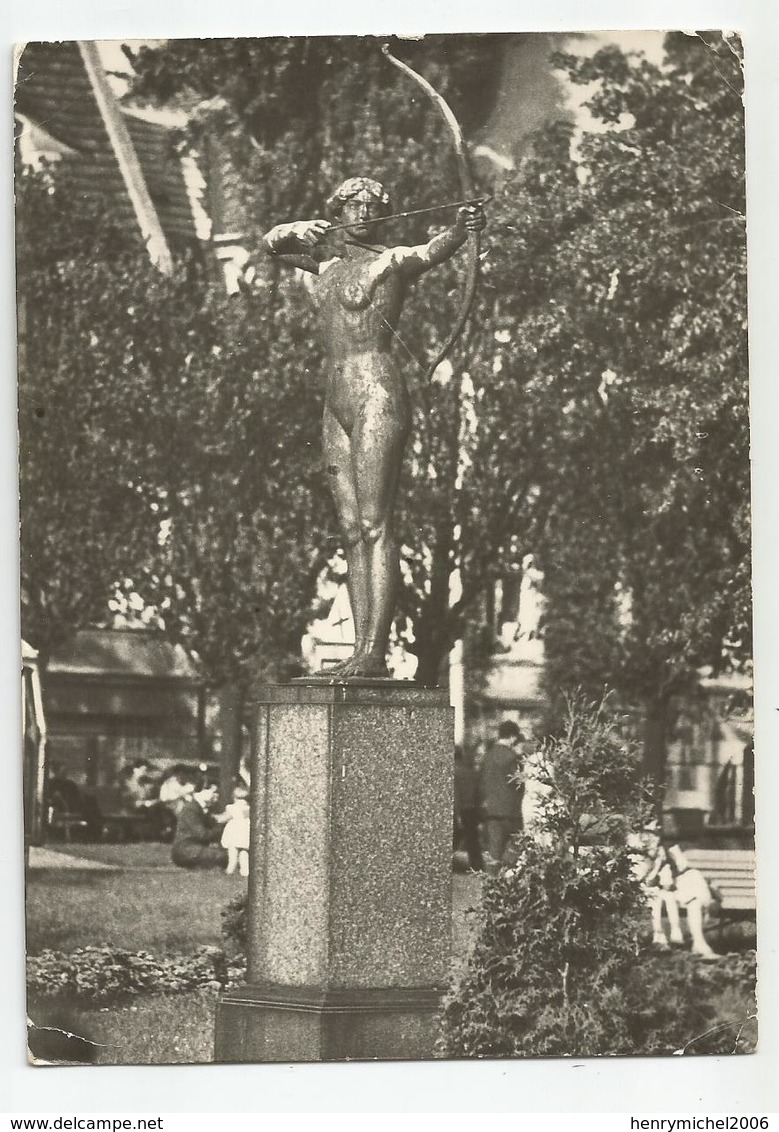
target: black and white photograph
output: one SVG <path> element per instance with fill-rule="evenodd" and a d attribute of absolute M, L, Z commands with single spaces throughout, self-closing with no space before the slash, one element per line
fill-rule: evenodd
<path fill-rule="evenodd" d="M 754 711 L 745 111 L 750 55 L 737 28 L 41 40 L 18 43 L 14 60 L 15 184 L 27 1013 L 27 1056 L 32 1067 L 646 1058 L 743 1059 L 758 1050 L 755 795 L 761 780 Z"/>

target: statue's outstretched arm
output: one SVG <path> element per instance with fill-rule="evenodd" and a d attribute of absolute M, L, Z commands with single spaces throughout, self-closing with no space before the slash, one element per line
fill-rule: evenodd
<path fill-rule="evenodd" d="M 371 282 L 380 282 L 392 274 L 399 274 L 406 278 L 413 278 L 446 261 L 466 243 L 469 232 L 482 230 L 485 223 L 483 210 L 479 204 L 460 208 L 455 224 L 423 245 L 391 248 L 381 254 L 371 269 Z"/>

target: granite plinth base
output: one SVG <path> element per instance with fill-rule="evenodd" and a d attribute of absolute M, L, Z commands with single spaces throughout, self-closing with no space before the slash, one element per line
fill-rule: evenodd
<path fill-rule="evenodd" d="M 301 1062 L 358 1060 L 422 1060 L 431 1058 L 437 1032 L 437 1016 L 441 992 L 437 990 L 386 988 L 332 989 L 248 986 L 227 993 L 219 1000 L 216 1018 L 217 1061 L 238 1063 Z"/>
<path fill-rule="evenodd" d="M 451 942 L 451 862 L 453 763 L 453 719 L 446 692 L 393 682 L 289 684 L 265 687 L 258 696 L 252 767 L 252 814 L 248 916 L 248 986 L 222 997 L 218 1010 L 216 1054 L 217 1061 L 270 1061 L 428 1058 L 434 1055 L 435 1019 L 440 990 L 448 980 Z"/>

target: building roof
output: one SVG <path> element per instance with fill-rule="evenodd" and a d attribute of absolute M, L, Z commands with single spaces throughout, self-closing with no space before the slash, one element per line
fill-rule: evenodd
<path fill-rule="evenodd" d="M 68 176 L 72 191 L 87 200 L 99 200 L 103 208 L 107 200 L 118 225 L 137 227 L 136 216 L 77 41 L 29 44 L 24 47 L 19 60 L 15 95 L 17 114 L 34 129 L 45 132 L 49 154 L 59 145 L 59 165 Z M 165 235 L 172 247 L 182 247 L 199 239 L 185 167 L 175 149 L 175 132 L 170 127 L 123 107 L 121 112 L 138 158 L 148 191 Z M 36 145 L 33 134 L 29 144 Z"/>
<path fill-rule="evenodd" d="M 492 658 L 491 664 L 486 675 L 485 684 L 476 698 L 502 708 L 522 708 L 528 710 L 540 710 L 546 702 L 543 686 L 544 665 L 530 660 L 514 659 L 504 656 L 497 656 Z"/>
<path fill-rule="evenodd" d="M 158 680 L 171 680 L 189 683 L 199 682 L 199 674 L 181 645 L 173 645 L 158 632 L 143 630 L 86 629 L 78 631 L 68 644 L 53 653 L 47 669 L 49 675 L 88 677 L 98 676 Z"/>

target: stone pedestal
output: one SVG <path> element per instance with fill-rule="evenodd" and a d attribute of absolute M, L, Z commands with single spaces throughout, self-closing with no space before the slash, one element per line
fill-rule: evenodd
<path fill-rule="evenodd" d="M 398 681 L 268 685 L 258 695 L 253 774 L 251 865 L 249 888 L 249 965 L 246 987 L 223 995 L 217 1010 L 216 1061 L 283 1062 L 358 1059 L 424 1059 L 433 1056 L 438 1002 L 449 972 L 451 937 L 451 884 L 453 720 L 446 693 Z"/>

